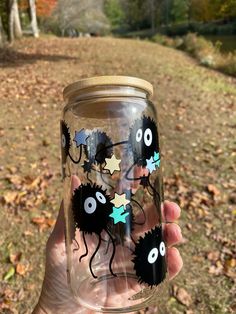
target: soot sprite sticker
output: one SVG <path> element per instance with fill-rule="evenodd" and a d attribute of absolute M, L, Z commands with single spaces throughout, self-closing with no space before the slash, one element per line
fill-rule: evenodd
<path fill-rule="evenodd" d="M 112 143 L 111 139 L 109 138 L 105 132 L 96 131 L 92 131 L 94 132 L 91 132 L 89 137 L 87 141 L 87 145 L 85 148 L 85 154 L 88 160 L 93 164 L 101 164 L 105 163 L 105 159 L 111 157 L 113 152 Z"/>
<path fill-rule="evenodd" d="M 140 237 L 138 241 L 135 246 L 133 264 L 134 262 L 134 267 L 139 283 L 145 283 L 152 287 L 158 285 L 165 279 L 167 270 L 166 259 L 166 247 L 162 235 L 162 230 L 161 226 L 158 226 L 146 233 L 145 233 L 144 237 Z"/>
<path fill-rule="evenodd" d="M 86 146 L 86 140 L 90 137 L 85 133 L 87 132 L 83 129 L 79 131 L 75 131 L 75 136 L 73 140 L 74 141 L 76 142 L 76 147 L 79 148 L 79 155 L 78 159 L 76 159 L 72 156 L 70 152 L 71 144 L 71 137 L 69 129 L 65 121 L 61 120 L 61 148 L 62 160 L 62 164 L 63 166 L 66 162 L 67 157 L 69 156 L 69 157 L 73 163 L 77 164 L 80 162 L 82 154 L 82 146 Z"/>
<path fill-rule="evenodd" d="M 104 230 L 108 234 L 109 238 L 112 243 L 113 247 L 112 254 L 109 263 L 109 268 L 112 275 L 116 276 L 113 272 L 111 267 L 112 263 L 115 253 L 115 243 L 113 238 L 108 228 L 108 225 L 110 221 L 109 215 L 112 213 L 112 209 L 113 205 L 110 201 L 110 198 L 102 188 L 96 185 L 86 184 L 88 185 L 81 184 L 74 192 L 72 200 L 72 210 L 75 226 L 77 228 L 81 231 L 86 251 L 83 255 L 80 256 L 80 261 L 84 257 L 88 255 L 88 248 L 86 240 L 86 234 L 96 234 L 98 237 L 98 243 L 96 248 L 90 259 L 89 263 L 90 271 L 93 277 L 97 278 L 93 271 L 92 266 L 92 262 L 98 251 L 100 247 L 102 239 L 101 234 Z"/>
<path fill-rule="evenodd" d="M 71 139 L 69 131 L 69 127 L 67 125 L 64 121 L 61 121 L 61 145 L 62 159 L 62 163 L 63 165 L 66 161 L 66 159 L 69 154 L 69 152 L 71 144 Z"/>
<path fill-rule="evenodd" d="M 157 127 L 153 119 L 145 116 L 140 119 L 136 120 L 130 131 L 130 133 L 128 141 L 130 149 L 133 153 L 134 159 L 134 164 L 141 166 L 146 166 L 147 162 L 146 160 L 151 158 L 154 154 L 154 152 L 159 150 Z"/>

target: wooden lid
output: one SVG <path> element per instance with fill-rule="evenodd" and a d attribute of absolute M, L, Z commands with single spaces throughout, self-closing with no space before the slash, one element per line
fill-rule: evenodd
<path fill-rule="evenodd" d="M 153 86 L 148 82 L 142 79 L 134 77 L 124 76 L 100 76 L 98 77 L 93 77 L 80 80 L 69 85 L 63 90 L 63 96 L 65 100 L 69 99 L 70 97 L 75 95 L 79 95 L 82 90 L 87 89 L 92 87 L 103 86 L 127 86 L 139 88 L 145 91 L 149 96 L 153 96 Z"/>

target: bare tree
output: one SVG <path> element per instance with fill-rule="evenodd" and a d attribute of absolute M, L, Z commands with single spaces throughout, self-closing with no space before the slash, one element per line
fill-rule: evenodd
<path fill-rule="evenodd" d="M 5 37 L 4 39 L 5 35 L 4 37 L 4 31 L 2 21 L 1 15 L 0 17 L 0 48 L 4 45 L 4 41 Z"/>
<path fill-rule="evenodd" d="M 70 29 L 74 29 L 82 31 L 93 32 L 95 28 L 100 31 L 100 29 L 107 28 L 109 24 L 105 15 L 103 12 L 103 0 L 66 0 L 68 1 L 62 0 L 58 0 L 57 6 L 54 12 L 54 17 L 58 22 L 59 27 L 61 32 L 61 35 L 64 36 L 66 31 Z"/>
<path fill-rule="evenodd" d="M 20 19 L 18 5 L 17 0 L 14 0 L 14 33 L 16 38 L 18 38 L 22 37 L 22 32 Z"/>
<path fill-rule="evenodd" d="M 36 7 L 35 0 L 29 0 L 30 13 L 31 19 L 31 25 L 34 37 L 38 38 L 39 36 L 39 31 L 37 22 Z"/>
<path fill-rule="evenodd" d="M 8 19 L 9 27 L 9 39 L 11 43 L 15 38 L 19 38 L 22 36 L 22 32 L 19 14 L 18 5 L 17 0 L 9 0 L 8 5 L 9 3 L 9 21 Z"/>

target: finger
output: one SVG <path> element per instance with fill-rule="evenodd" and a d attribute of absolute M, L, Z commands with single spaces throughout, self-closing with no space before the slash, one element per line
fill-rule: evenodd
<path fill-rule="evenodd" d="M 140 235 L 140 234 L 145 232 L 151 229 L 157 225 L 158 224 L 160 224 L 160 216 L 157 211 L 155 206 L 152 202 L 144 206 L 145 218 L 141 211 L 136 215 L 135 219 L 135 223 L 139 223 L 138 224 L 134 224 L 134 236 Z M 144 222 L 146 223 L 141 223 Z"/>
<path fill-rule="evenodd" d="M 54 228 L 51 234 L 49 241 L 52 240 L 56 243 L 58 243 L 64 241 L 65 235 L 64 237 L 65 227 L 65 218 L 63 205 L 63 201 L 62 200 L 59 211 Z M 71 178 L 71 193 L 73 193 L 73 192 L 81 183 L 80 179 L 76 176 L 73 175 Z"/>
<path fill-rule="evenodd" d="M 71 192 L 73 195 L 74 190 L 80 186 L 81 184 L 81 180 L 75 175 L 73 175 L 71 179 Z"/>
<path fill-rule="evenodd" d="M 148 171 L 147 169 L 140 166 L 134 165 L 136 166 L 133 166 L 132 170 L 130 173 L 130 177 L 134 178 L 134 180 L 123 180 L 119 181 L 119 182 L 115 188 L 116 193 L 117 191 L 121 193 L 124 189 L 132 189 L 134 195 L 139 187 L 140 182 L 141 181 L 136 179 L 139 178 L 143 176 L 147 176 L 149 172 Z"/>
<path fill-rule="evenodd" d="M 178 243 L 182 241 L 182 236 L 181 229 L 177 224 L 173 223 L 168 223 L 170 224 L 164 224 L 164 238 L 167 244 L 167 246 L 171 246 Z"/>
<path fill-rule="evenodd" d="M 166 222 L 173 222 L 179 218 L 181 213 L 181 209 L 180 208 L 176 203 L 168 201 L 165 201 L 164 204 L 163 208 L 162 206 L 163 213 L 162 213 L 164 217 L 163 217 Z"/>
<path fill-rule="evenodd" d="M 168 248 L 167 252 L 168 270 L 169 274 L 169 278 L 170 280 L 172 279 L 179 273 L 183 266 L 183 261 L 177 248 L 171 247 L 173 248 Z"/>
<path fill-rule="evenodd" d="M 133 174 L 134 178 L 141 178 L 142 176 L 146 176 L 148 175 L 148 171 L 147 169 L 140 166 L 134 166 L 134 170 Z M 135 193 L 138 188 L 139 188 L 140 180 L 133 180 L 135 181 L 131 181 L 131 187 L 133 191 L 131 192 Z"/>
<path fill-rule="evenodd" d="M 64 236 L 65 228 L 65 221 L 63 205 L 63 201 L 62 200 L 60 207 L 55 225 L 53 230 L 47 242 L 47 247 L 49 248 L 56 244 L 63 242 L 65 239 L 65 234 Z"/>

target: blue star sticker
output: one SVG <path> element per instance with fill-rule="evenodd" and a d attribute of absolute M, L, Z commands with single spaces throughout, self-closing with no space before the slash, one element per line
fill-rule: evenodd
<path fill-rule="evenodd" d="M 155 166 L 160 167 L 160 154 L 158 152 L 154 152 L 154 160 Z"/>
<path fill-rule="evenodd" d="M 126 217 L 130 214 L 128 213 L 124 213 L 125 209 L 124 211 L 124 207 L 123 205 L 118 208 L 117 207 L 113 207 L 113 211 L 112 214 L 109 215 L 110 218 L 111 216 L 114 220 L 114 224 L 117 224 L 119 222 L 126 223 Z"/>
<path fill-rule="evenodd" d="M 149 158 L 151 159 L 146 159 L 147 165 L 148 166 L 146 166 L 150 173 L 152 173 L 155 169 L 155 165 L 153 157 Z"/>
<path fill-rule="evenodd" d="M 75 131 L 75 136 L 73 140 L 74 141 L 76 142 L 76 146 L 79 147 L 81 145 L 88 145 L 86 144 L 86 140 L 87 140 L 89 136 L 87 135 L 86 134 L 84 129 L 82 129 L 78 132 L 79 131 Z"/>

